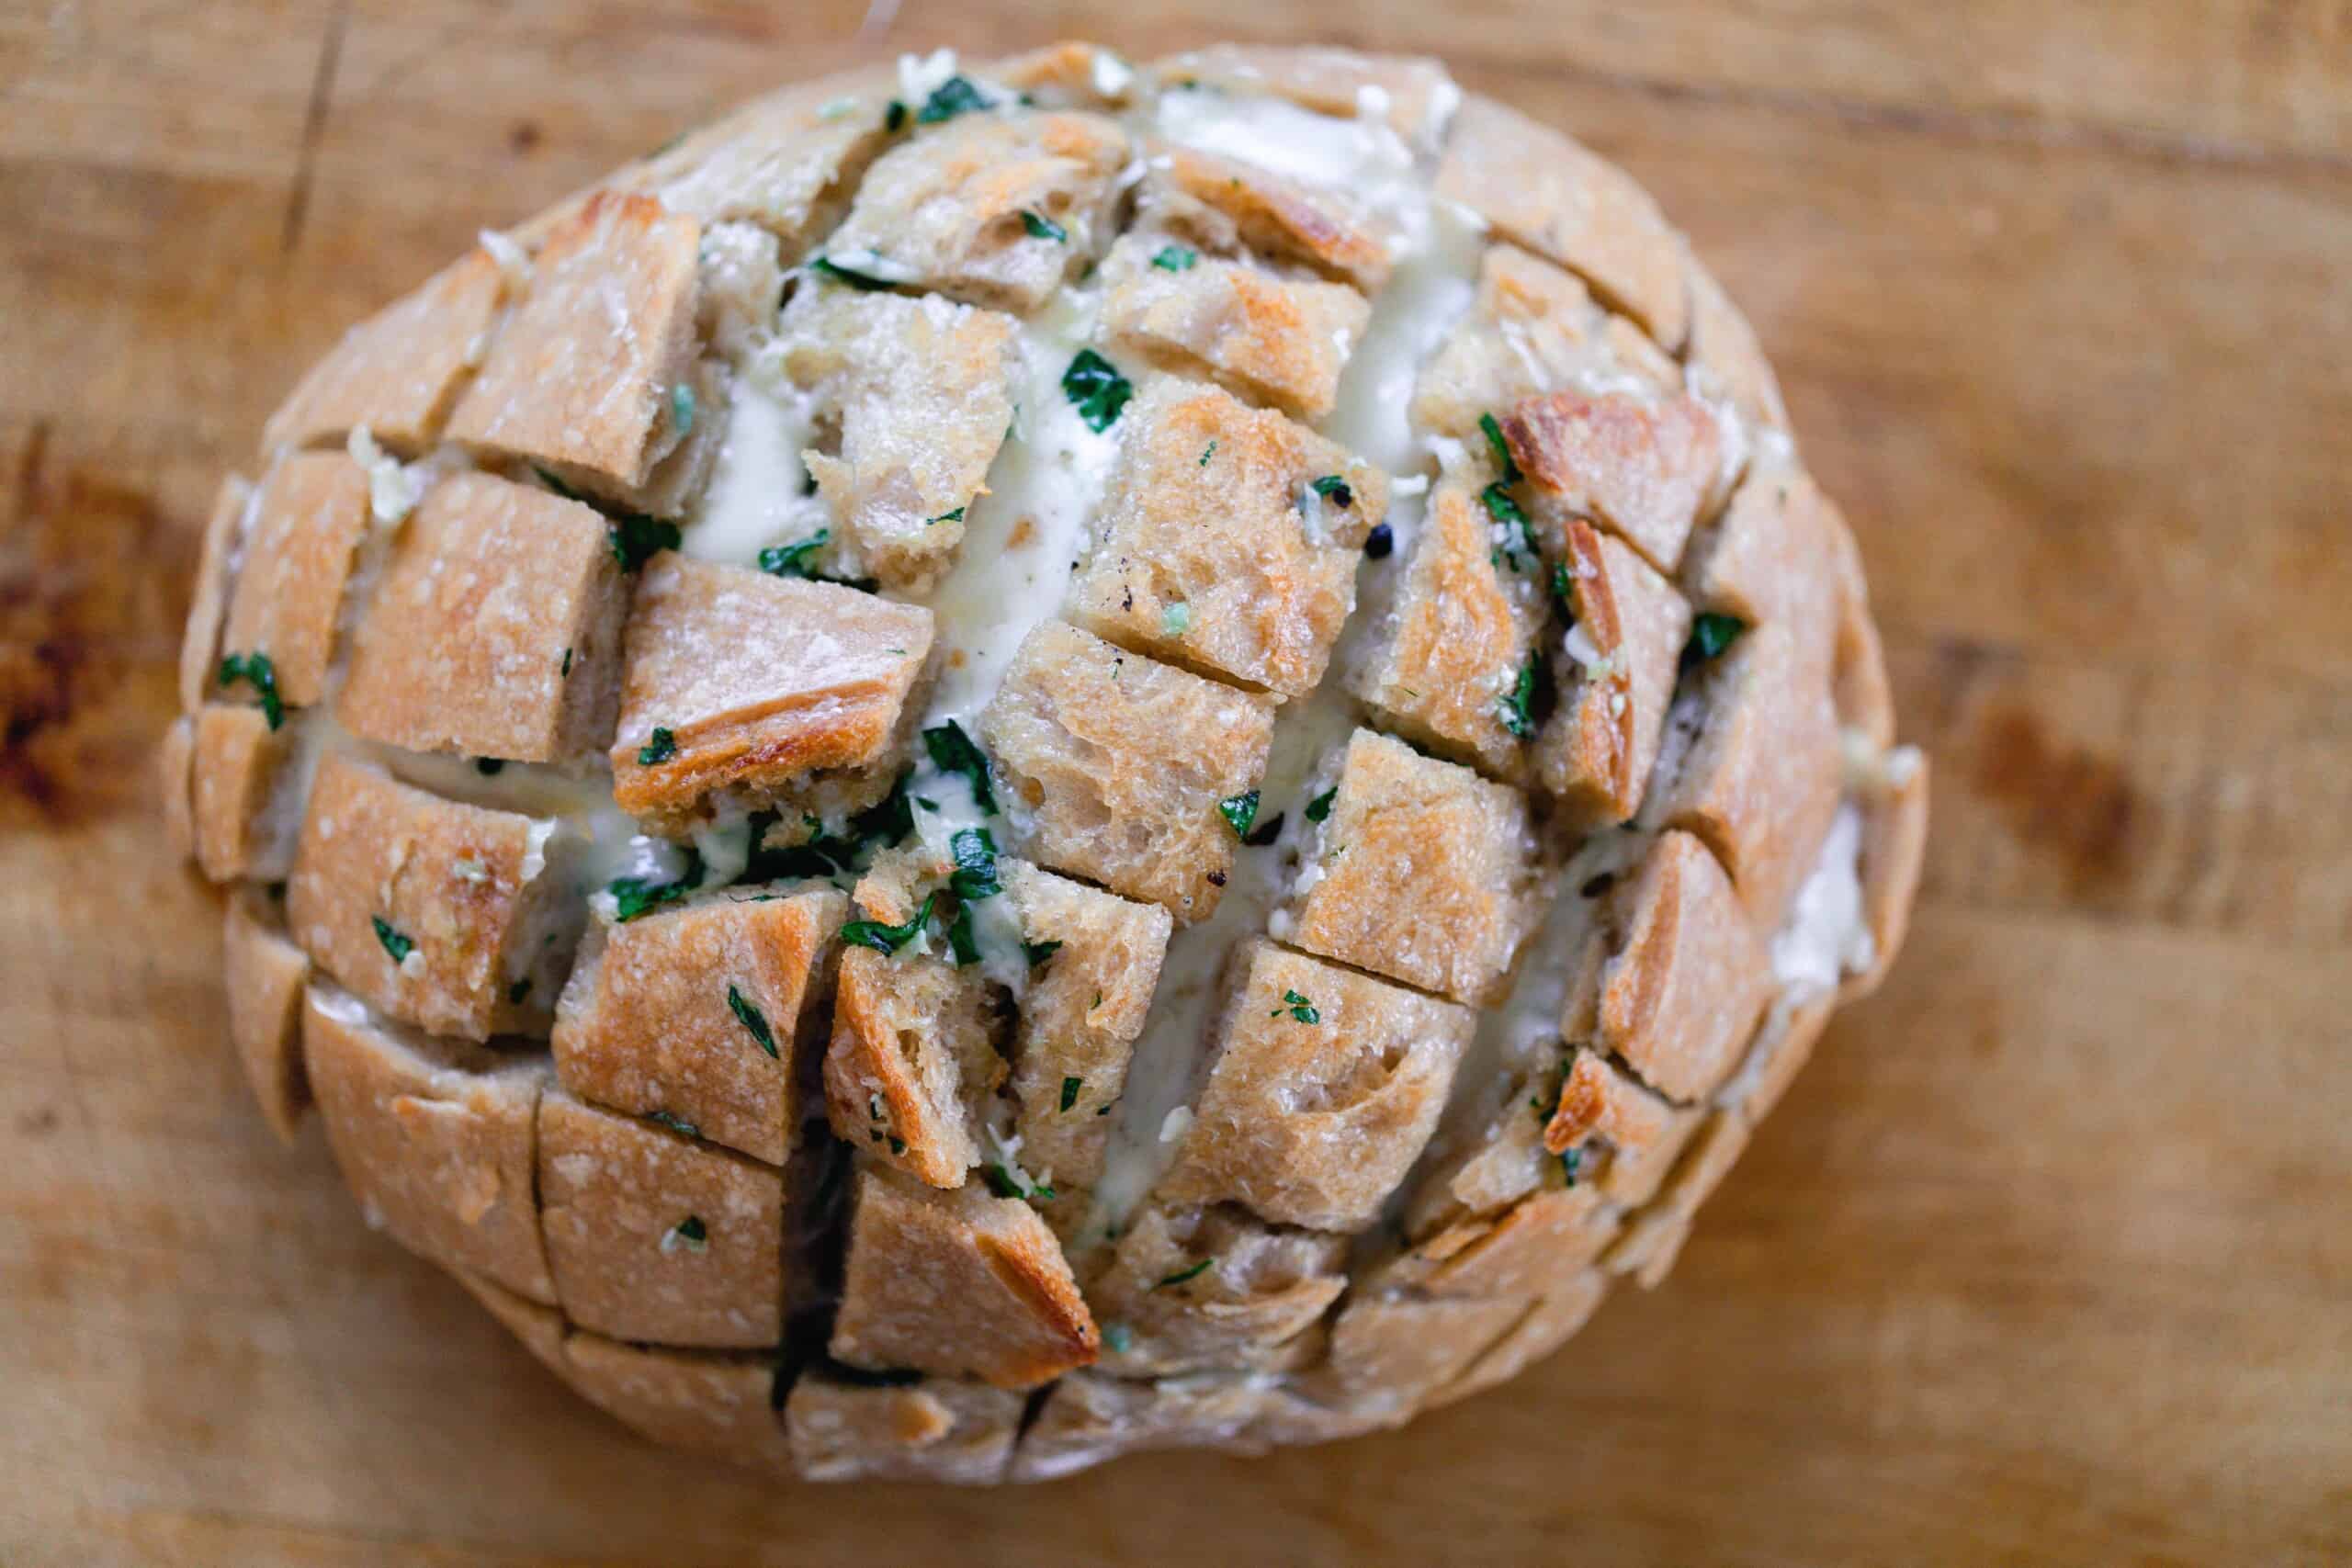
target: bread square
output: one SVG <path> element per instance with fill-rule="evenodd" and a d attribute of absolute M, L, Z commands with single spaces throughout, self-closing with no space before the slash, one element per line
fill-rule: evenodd
<path fill-rule="evenodd" d="M 1713 413 L 1699 400 L 1679 392 L 1661 400 L 1629 392 L 1566 390 L 1522 399 L 1498 421 L 1517 467 L 1524 472 L 1532 517 L 1555 539 L 1574 517 L 1593 517 L 1638 549 L 1659 571 L 1672 573 L 1679 563 L 1685 543 L 1721 481 L 1723 433 Z"/>
<path fill-rule="evenodd" d="M 279 463 L 266 479 L 243 540 L 243 561 L 229 604 L 221 642 L 227 654 L 265 654 L 271 660 L 277 694 L 288 707 L 307 706 L 321 701 L 334 655 L 335 631 L 360 542 L 370 526 L 369 482 L 365 469 L 342 452 L 293 454 Z M 256 700 L 249 685 L 224 687 L 222 700 Z"/>
<path fill-rule="evenodd" d="M 1567 827 L 1588 832 L 1631 819 L 1643 803 L 1663 737 L 1666 714 L 1674 695 L 1679 657 L 1690 632 L 1691 611 L 1678 591 L 1628 546 L 1578 518 L 1566 524 L 1564 570 L 1573 628 L 1554 661 L 1559 705 L 1535 740 L 1536 776 L 1559 803 Z"/>
<path fill-rule="evenodd" d="M 223 983 L 231 1034 L 266 1120 L 283 1143 L 291 1145 L 311 1100 L 300 1044 L 303 992 L 311 973 L 308 958 L 286 937 L 280 910 L 267 895 L 251 887 L 235 890 L 227 901 L 223 934 Z"/>
<path fill-rule="evenodd" d="M 285 876 L 288 863 L 290 812 L 282 816 L 276 805 L 279 786 L 297 750 L 294 731 L 269 726 L 261 709 L 210 705 L 194 716 L 190 789 L 196 857 L 207 878 L 218 883 L 250 878 L 270 880 Z"/>

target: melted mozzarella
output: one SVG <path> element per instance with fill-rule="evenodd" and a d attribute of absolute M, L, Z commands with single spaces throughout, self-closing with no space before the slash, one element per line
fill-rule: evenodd
<path fill-rule="evenodd" d="M 827 523 L 828 514 L 822 499 L 808 494 L 801 454 L 811 443 L 813 400 L 754 367 L 736 377 L 727 430 L 706 492 L 683 533 L 681 550 L 689 557 L 753 566 L 763 547 L 804 540 Z"/>

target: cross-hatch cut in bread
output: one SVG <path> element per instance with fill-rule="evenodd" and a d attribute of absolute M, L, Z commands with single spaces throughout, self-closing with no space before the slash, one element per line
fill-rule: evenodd
<path fill-rule="evenodd" d="M 648 1439 L 784 1475 L 985 1483 L 1049 1478 L 1138 1449 L 1265 1449 L 1364 1433 L 1503 1382 L 1571 1337 L 1621 1277 L 1653 1285 L 1840 1003 L 1876 986 L 1900 946 L 1925 848 L 1927 774 L 1895 722 L 1855 538 L 1805 468 L 1758 336 L 1636 185 L 1575 141 L 1459 88 L 1437 61 L 1223 45 L 1141 64 L 1068 43 L 992 63 L 941 53 L 780 90 L 499 233 L 350 331 L 292 391 L 207 521 L 160 774 L 174 847 L 225 886 L 226 1027 L 273 1129 L 290 1139 L 313 1106 L 368 1222 L 450 1271 L 559 1378 Z"/>

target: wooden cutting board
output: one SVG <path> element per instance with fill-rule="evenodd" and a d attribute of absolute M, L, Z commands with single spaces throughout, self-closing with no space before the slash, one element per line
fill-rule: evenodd
<path fill-rule="evenodd" d="M 0 8 L 0 1563 L 961 1562 L 2321 1562 L 2352 1555 L 2352 25 L 2341 7 L 2254 0 L 1729 5 L 1143 0 L 1117 8 L 1105 40 L 1139 55 L 1225 36 L 1445 52 L 1464 82 L 1570 127 L 1647 181 L 1758 321 L 1815 468 L 1860 530 L 1911 738 L 1937 754 L 1936 837 L 1909 955 L 1884 994 L 1842 1019 L 1658 1292 L 1622 1292 L 1567 1350 L 1517 1383 L 1384 1438 L 1252 1461 L 1170 1455 L 1023 1492 L 819 1491 L 760 1483 L 643 1447 L 565 1393 L 445 1280 L 361 1226 L 314 1130 L 289 1152 L 265 1133 L 223 1045 L 214 904 L 160 847 L 146 754 L 164 716 L 193 539 L 217 473 L 249 454 L 263 413 L 338 330 L 468 242 L 778 78 L 920 45 L 1010 51 L 1079 28 L 1092 9 L 1055 0 L 882 1 L 861 39 L 862 0 L 635 6 L 606 3 L 19 3 Z"/>

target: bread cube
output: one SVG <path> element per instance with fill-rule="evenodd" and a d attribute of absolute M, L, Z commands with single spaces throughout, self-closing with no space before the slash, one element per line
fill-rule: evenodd
<path fill-rule="evenodd" d="M 1828 679 L 1836 657 L 1842 613 L 1849 598 L 1860 596 L 1860 570 L 1834 504 L 1804 471 L 1783 464 L 1754 467 L 1733 494 L 1720 520 L 1693 548 L 1685 573 L 1694 602 L 1710 612 L 1731 615 L 1747 627 L 1776 622 L 1789 635 L 1809 682 Z"/>
<path fill-rule="evenodd" d="M 1720 1085 L 1744 1054 L 1774 986 L 1770 958 L 1724 872 L 1705 845 L 1690 833 L 1672 831 L 1658 839 L 1634 876 L 1618 883 L 1603 898 L 1601 917 L 1572 987 L 1562 1023 L 1563 1038 L 1616 1055 L 1660 1094 L 1683 1102 L 1704 1097 Z"/>
<path fill-rule="evenodd" d="M 271 660 L 277 694 L 288 707 L 311 706 L 323 697 L 343 600 L 360 542 L 370 526 L 369 480 L 366 470 L 342 452 L 316 452 L 288 456 L 266 478 L 243 539 L 243 562 L 230 602 L 221 644 L 229 653 L 264 653 Z M 220 700 L 253 702 L 259 699 L 249 685 L 219 687 Z"/>
<path fill-rule="evenodd" d="M 714 816 L 721 800 L 750 807 L 779 806 L 831 819 L 881 800 L 898 772 L 920 713 L 919 690 L 927 680 L 933 626 L 931 611 L 832 584 L 772 576 L 753 569 L 669 555 L 659 558 L 645 570 L 627 624 L 619 722 L 612 751 L 616 803 L 666 830 L 682 831 Z"/>
<path fill-rule="evenodd" d="M 280 912 L 267 896 L 249 887 L 234 891 L 227 901 L 223 936 L 223 984 L 231 1036 L 266 1119 L 283 1143 L 291 1144 L 311 1100 L 301 1049 L 302 995 L 311 972 L 308 958 L 286 937 Z"/>
<path fill-rule="evenodd" d="M 844 97 L 829 83 L 821 93 L 803 84 L 771 95 L 689 136 L 614 180 L 613 188 L 652 195 L 668 210 L 695 219 L 706 228 L 731 222 L 749 222 L 777 237 L 782 264 L 791 265 L 846 209 L 850 197 L 876 158 L 889 145 L 885 95 L 877 91 L 854 112 L 828 118 L 827 107 Z"/>
<path fill-rule="evenodd" d="M 1428 1141 L 1475 1023 L 1474 1012 L 1255 940 L 1235 955 L 1240 978 L 1217 1029 L 1218 1051 L 1189 1130 L 1157 1192 L 1170 1203 L 1241 1202 L 1267 1220 L 1325 1230 L 1352 1231 L 1371 1223 Z"/>
<path fill-rule="evenodd" d="M 1591 394 L 1571 390 L 1521 400 L 1498 422 L 1514 458 L 1525 476 L 1532 517 L 1555 540 L 1574 517 L 1592 517 L 1632 545 L 1661 571 L 1672 573 L 1705 503 L 1713 496 L 1721 478 L 1722 433 L 1714 415 L 1698 400 L 1681 392 L 1662 400 L 1616 390 Z"/>
<path fill-rule="evenodd" d="M 1628 820 L 1638 811 L 1648 787 L 1677 682 L 1679 658 L 1690 635 L 1692 612 L 1674 587 L 1619 538 L 1602 535 L 1579 517 L 1566 524 L 1566 571 L 1574 627 L 1554 665 L 1561 701 L 1534 743 L 1536 776 L 1559 803 L 1567 827 L 1585 833 Z"/>
<path fill-rule="evenodd" d="M 1381 292 L 1394 265 L 1390 227 L 1362 208 L 1351 196 L 1327 187 L 1307 186 L 1255 164 L 1167 142 L 1152 145 L 1138 197 L 1138 227 L 1164 229 L 1210 253 L 1231 254 L 1247 250 L 1277 265 L 1302 267 L 1369 296 Z"/>
<path fill-rule="evenodd" d="M 1524 399 L 1567 389 L 1593 392 L 1618 389 L 1661 397 L 1681 385 L 1682 368 L 1627 321 L 1599 306 L 1581 279 L 1511 244 L 1488 246 L 1481 260 L 1477 291 L 1471 309 L 1456 322 L 1442 347 L 1421 367 L 1411 406 L 1413 423 L 1484 449 L 1483 415 L 1498 417 Z"/>
<path fill-rule="evenodd" d="M 844 576 L 874 578 L 893 589 L 925 592 L 952 563 L 964 536 L 966 512 L 984 490 L 988 473 L 1014 421 L 1013 393 L 1021 372 L 1015 318 L 930 296 L 917 299 L 831 287 L 805 287 L 783 313 L 777 364 L 793 384 L 809 391 L 840 430 L 838 452 L 808 450 L 801 457 L 836 522 L 831 568 Z"/>
<path fill-rule="evenodd" d="M 1556 1103 L 1544 1129 L 1544 1146 L 1553 1156 L 1576 1151 L 1579 1179 L 1618 1204 L 1633 1206 L 1649 1200 L 1701 1120 L 1699 1111 L 1679 1108 L 1591 1050 L 1573 1048 Z"/>
<path fill-rule="evenodd" d="M 1610 1276 L 1596 1268 L 1577 1275 L 1555 1292 L 1541 1299 L 1522 1319 L 1432 1397 L 1432 1405 L 1446 1404 L 1504 1383 L 1561 1347 L 1582 1327 L 1606 1297 Z"/>
<path fill-rule="evenodd" d="M 1385 726 L 1445 757 L 1509 781 L 1524 773 L 1526 746 L 1520 731 L 1533 732 L 1518 695 L 1532 670 L 1546 613 L 1536 563 L 1521 558 L 1530 570 L 1515 570 L 1498 558 L 1497 527 L 1473 491 L 1464 484 L 1442 480 L 1436 489 L 1393 608 L 1368 659 L 1351 676 L 1351 687 Z"/>
<path fill-rule="evenodd" d="M 1310 832 L 1311 842 L 1275 931 L 1306 951 L 1477 1006 L 1497 1000 L 1515 953 L 1540 917 L 1539 853 L 1524 800 L 1513 790 L 1484 781 L 1466 767 L 1419 755 L 1405 743 L 1360 728 L 1350 739 L 1327 815 Z"/>
<path fill-rule="evenodd" d="M 534 1149 L 537 1101 L 552 1077 L 545 1056 L 505 1055 L 464 1042 L 428 1036 L 373 1015 L 358 998 L 316 977 L 306 988 L 302 1018 L 304 1065 L 336 1162 L 371 1226 L 386 1230 L 403 1247 L 446 1268 L 475 1270 L 536 1302 L 556 1301 L 535 1202 Z"/>
<path fill-rule="evenodd" d="M 1136 1217 L 1120 1238 L 1110 1266 L 1088 1286 L 1089 1302 L 1105 1327 L 1104 1369 L 1125 1377 L 1223 1371 L 1282 1371 L 1299 1367 L 1322 1347 L 1311 1331 L 1347 1287 L 1348 1237 L 1268 1225 L 1236 1209 L 1171 1210 L 1155 1204 Z"/>
<path fill-rule="evenodd" d="M 989 81 L 1014 89 L 1028 103 L 1046 108 L 1117 108 L 1134 100 L 1136 72 L 1116 54 L 1095 45 L 1064 39 L 1018 55 L 989 62 L 978 69 Z"/>
<path fill-rule="evenodd" d="M 1116 242 L 1102 269 L 1106 290 L 1097 329 L 1108 344 L 1168 370 L 1213 380 L 1237 394 L 1308 422 L 1329 413 L 1351 351 L 1362 338 L 1371 311 L 1365 298 L 1347 285 L 1287 277 L 1252 262 L 1199 255 L 1179 268 L 1153 265 L 1169 248 L 1163 237 L 1136 232 Z"/>
<path fill-rule="evenodd" d="M 625 1344 L 591 1333 L 573 1331 L 563 1338 L 559 1373 L 577 1393 L 651 1443 L 786 1477 L 793 1474 L 792 1459 L 782 1419 L 774 1404 L 776 1361 L 768 1356 Z"/>
<path fill-rule="evenodd" d="M 1331 649 L 1354 603 L 1354 581 L 1363 542 L 1385 512 L 1386 478 L 1340 447 L 1275 412 L 1250 410 L 1226 392 L 1163 379 L 1147 389 L 1125 421 L 1122 446 L 1093 532 L 1095 544 L 1072 589 L 1072 616 L 1102 637 L 1161 660 L 1293 698 L 1319 683 Z"/>
<path fill-rule="evenodd" d="M 1267 93 L 1318 114 L 1341 118 L 1381 118 L 1412 148 L 1433 148 L 1459 95 L 1442 63 L 1426 57 L 1365 54 L 1335 48 L 1288 48 L 1217 44 L 1154 61 L 1149 71 L 1164 93 L 1203 85 L 1240 93 Z"/>
<path fill-rule="evenodd" d="M 1007 1478 L 1016 1482 L 1052 1480 L 1128 1452 L 1193 1447 L 1216 1447 L 1238 1452 L 1263 1452 L 1267 1444 L 1244 1436 L 1283 1395 L 1256 1378 L 1185 1377 L 1154 1383 L 1081 1371 L 1059 1380 L 1049 1392 L 1035 1419 L 1023 1433 Z"/>
<path fill-rule="evenodd" d="M 1617 1232 L 1616 1213 L 1595 1186 L 1580 1181 L 1573 1186 L 1548 1186 L 1518 1201 L 1497 1217 L 1474 1223 L 1433 1239 L 1402 1260 L 1408 1267 L 1379 1277 L 1400 1284 L 1408 1280 L 1428 1296 L 1527 1301 L 1562 1289 L 1595 1262 Z"/>
<path fill-rule="evenodd" d="M 999 859 L 1000 875 L 1029 951 L 1051 947 L 1032 967 L 1015 1035 L 1011 1089 L 1020 1109 L 1015 1122 L 1024 1168 L 1057 1193 L 1043 1210 L 1065 1239 L 1083 1218 L 1092 1187 L 1102 1173 L 1111 1126 L 1110 1110 L 1121 1098 L 1134 1043 L 1143 1029 L 1173 924 L 1166 909 L 1121 898 L 1007 857 Z"/>
<path fill-rule="evenodd" d="M 1685 382 L 1693 394 L 1732 409 L 1751 427 L 1750 435 L 1762 431 L 1786 431 L 1789 421 L 1781 388 L 1753 329 L 1713 276 L 1694 260 L 1688 264 L 1691 311 Z"/>
<path fill-rule="evenodd" d="M 1558 1068 L 1547 1063 L 1530 1063 L 1486 1092 L 1495 1097 L 1484 1118 L 1458 1132 L 1432 1155 L 1429 1168 L 1414 1183 L 1402 1216 L 1402 1235 L 1419 1247 L 1451 1232 L 1459 1239 L 1480 1233 L 1471 1226 L 1562 1177 L 1562 1167 L 1544 1145 L 1544 1131 L 1559 1094 Z"/>
<path fill-rule="evenodd" d="M 999 1480 L 1012 1453 L 1025 1401 L 1015 1392 L 957 1380 L 932 1378 L 909 1385 L 862 1384 L 811 1371 L 794 1383 L 784 1413 L 796 1469 L 808 1481 L 924 1481 L 983 1485 Z"/>
<path fill-rule="evenodd" d="M 335 347 L 315 365 L 265 426 L 264 440 L 269 446 L 340 445 L 352 430 L 364 427 L 384 449 L 406 457 L 420 457 L 436 443 L 459 396 L 483 361 L 511 286 L 506 274 L 488 251 L 477 246 L 420 288 L 346 333 Z"/>
<path fill-rule="evenodd" d="M 1639 321 L 1664 350 L 1679 353 L 1688 333 L 1690 315 L 1685 246 L 1653 200 L 1629 175 L 1564 134 L 1487 97 L 1465 98 L 1454 117 L 1435 186 L 1438 196 L 1468 206 L 1503 237 L 1584 276 L 1613 308 Z"/>
<path fill-rule="evenodd" d="M 846 1364 L 877 1370 L 911 1369 L 947 1376 L 974 1378 L 1002 1388 L 1028 1388 L 1095 1360 L 1100 1337 L 1055 1238 L 1038 1215 L 1017 1199 L 991 1197 L 973 1184 L 940 1192 L 866 1166 L 857 1174 L 843 1287 L 829 1352 Z M 953 1336 L 940 1333 L 943 1322 L 956 1325 Z"/>
<path fill-rule="evenodd" d="M 563 1342 L 570 1330 L 559 1308 L 517 1294 L 476 1271 L 460 1267 L 450 1267 L 447 1271 L 467 1292 L 524 1346 L 537 1360 L 561 1377 L 567 1373 L 562 1359 Z"/>
<path fill-rule="evenodd" d="M 1394 1423 L 1408 1418 L 1429 1392 L 1453 1382 L 1525 1315 L 1528 1304 L 1523 1299 L 1415 1298 L 1363 1295 L 1351 1299 L 1333 1325 L 1329 1361 L 1299 1378 L 1298 1390 L 1311 1400 L 1380 1415 Z"/>
<path fill-rule="evenodd" d="M 1750 1122 L 1735 1111 L 1711 1111 L 1672 1172 L 1656 1201 L 1634 1213 L 1600 1261 L 1612 1274 L 1633 1273 L 1645 1288 L 1653 1288 L 1663 1280 L 1687 1235 L 1695 1213 L 1727 1175 L 1748 1141 Z"/>
<path fill-rule="evenodd" d="M 779 1169 L 675 1131 L 586 1104 L 560 1089 L 550 1089 L 539 1104 L 537 1165 L 541 1224 L 560 1303 L 572 1324 L 623 1339 L 711 1348 L 756 1348 L 775 1346 L 781 1340 L 785 1286 L 782 1266 L 785 1192 Z"/>
<path fill-rule="evenodd" d="M 199 710 L 193 718 L 190 793 L 196 857 L 207 878 L 216 882 L 281 878 L 288 870 L 291 818 L 275 807 L 279 784 L 296 752 L 295 731 L 271 728 L 260 709 L 213 705 Z"/>
<path fill-rule="evenodd" d="M 1215 910 L 1238 842 L 1217 803 L 1255 787 L 1263 774 L 1272 728 L 1272 702 L 1139 657 L 1066 624 L 1048 621 L 1027 635 L 978 723 L 1003 786 L 1018 853 L 1045 866 L 1096 881 L 1125 897 L 1161 904 L 1182 924 L 1204 919 Z"/>
<path fill-rule="evenodd" d="M 869 1156 L 933 1187 L 956 1188 L 983 1156 L 981 1139 L 987 1106 L 1008 1069 L 999 1048 L 1005 1026 L 995 993 L 978 967 L 960 968 L 942 958 L 850 945 L 842 952 L 831 1043 L 823 1062 L 828 1116 L 836 1136 Z"/>
<path fill-rule="evenodd" d="M 400 783 L 370 765 L 330 754 L 319 764 L 287 897 L 292 937 L 328 974 L 380 1011 L 439 1033 L 483 1041 L 494 1033 L 545 1032 L 576 934 L 578 915 L 568 874 L 548 856 L 556 824 L 511 812 L 458 804 Z"/>
<path fill-rule="evenodd" d="M 1130 160 L 1129 140 L 1115 121 L 1088 113 L 1016 112 L 965 114 L 919 133 L 877 159 L 860 186 L 848 219 L 824 244 L 825 258 L 841 267 L 887 282 L 911 285 L 1024 315 L 1035 311 L 1099 248 L 1117 175 Z"/>
<path fill-rule="evenodd" d="M 232 473 L 224 478 L 203 531 L 189 613 L 184 631 L 178 671 L 182 712 L 193 713 L 220 692 L 220 633 L 232 584 L 232 565 L 241 552 L 243 528 L 253 495 L 252 483 Z"/>
<path fill-rule="evenodd" d="M 1776 929 L 1793 892 L 1813 867 L 1838 806 L 1842 784 L 1841 751 L 1833 701 L 1823 671 L 1803 657 L 1789 628 L 1775 621 L 1747 631 L 1678 698 L 1645 820 L 1686 829 L 1702 839 L 1727 868 L 1746 907 L 1760 931 Z M 1676 713 L 1687 713 L 1684 736 L 1675 737 Z"/>
<path fill-rule="evenodd" d="M 449 423 L 447 436 L 489 460 L 528 462 L 548 469 L 571 487 L 637 507 L 659 467 L 688 434 L 695 405 L 674 395 L 694 368 L 700 223 L 647 197 L 602 192 L 552 231 L 534 259 L 529 282 Z"/>
<path fill-rule="evenodd" d="M 606 744 L 614 728 L 619 631 L 628 592 L 602 517 L 586 505 L 486 474 L 453 474 L 428 491 L 395 541 L 355 640 L 349 673 L 335 707 L 342 723 L 356 734 L 404 749 L 529 761 L 571 761 Z"/>
<path fill-rule="evenodd" d="M 572 1093 L 634 1114 L 665 1111 L 696 1127 L 703 1136 L 775 1166 L 792 1153 L 803 1111 L 798 1093 L 803 1064 L 823 1050 L 838 931 L 848 912 L 846 897 L 820 884 L 785 894 L 729 894 L 625 923 L 600 921 L 592 931 L 563 993 L 552 1040 L 559 1077 Z"/>
<path fill-rule="evenodd" d="M 1837 993 L 1823 992 L 1799 1000 L 1792 991 L 1785 991 L 1768 1014 L 1747 1062 L 1722 1098 L 1734 1104 L 1750 1126 L 1758 1124 L 1773 1109 L 1810 1056 L 1839 1003 Z M 1736 1095 L 1742 1079 L 1746 1080 L 1746 1094 Z"/>

